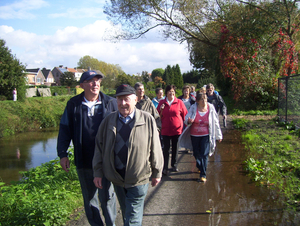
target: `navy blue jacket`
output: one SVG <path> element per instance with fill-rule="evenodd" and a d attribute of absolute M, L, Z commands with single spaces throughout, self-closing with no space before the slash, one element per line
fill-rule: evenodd
<path fill-rule="evenodd" d="M 208 94 L 207 97 L 207 101 L 212 104 L 213 104 L 217 113 L 219 113 L 219 110 L 222 116 L 223 116 L 227 114 L 227 108 L 225 103 L 222 97 L 214 92 L 212 97 L 209 98 Z"/>
<path fill-rule="evenodd" d="M 59 133 L 57 143 L 57 153 L 60 158 L 67 157 L 68 155 L 67 151 L 69 147 L 71 140 L 74 146 L 74 150 L 75 164 L 77 168 L 83 168 L 84 163 L 82 161 L 82 157 L 83 153 L 82 146 L 82 102 L 84 99 L 84 92 L 71 98 L 68 102 L 61 119 L 60 124 Z M 108 96 L 100 92 L 101 100 L 103 104 L 102 112 L 103 118 L 112 112 L 117 110 L 117 104 L 116 99 Z"/>

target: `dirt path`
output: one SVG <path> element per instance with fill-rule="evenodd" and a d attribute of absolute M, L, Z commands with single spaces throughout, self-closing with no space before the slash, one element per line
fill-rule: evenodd
<path fill-rule="evenodd" d="M 209 158 L 207 181 L 206 183 L 200 183 L 196 181 L 199 176 L 196 168 L 194 157 L 190 154 L 179 150 L 179 172 L 164 176 L 160 184 L 154 188 L 150 187 L 146 198 L 143 222 L 143 226 L 163 225 L 163 226 L 186 225 L 238 225 L 297 225 L 300 221 L 300 216 L 290 216 L 288 212 L 284 211 L 280 199 L 275 192 L 270 190 L 265 187 L 257 187 L 245 174 L 243 170 L 242 164 L 246 157 L 243 145 L 241 144 L 240 133 L 232 129 L 231 118 L 229 116 L 227 128 L 222 128 L 224 139 L 217 147 L 215 154 Z M 70 222 L 70 225 L 88 225 L 84 215 L 79 220 Z M 120 210 L 116 222 L 117 226 L 123 225 Z M 294 222 L 290 224 L 286 224 L 286 222 Z"/>

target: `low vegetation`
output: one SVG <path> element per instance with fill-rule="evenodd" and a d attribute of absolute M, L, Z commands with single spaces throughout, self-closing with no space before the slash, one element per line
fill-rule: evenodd
<path fill-rule="evenodd" d="M 0 128 L 0 138 L 6 136 L 12 135 L 17 133 L 45 128 L 58 127 L 60 120 L 67 102 L 72 96 L 65 96 L 39 97 L 28 98 L 23 101 L 8 101 L 10 100 L 0 102 L 1 109 L 0 114 L 1 121 Z"/>
<path fill-rule="evenodd" d="M 295 207 L 299 211 L 300 191 L 300 137 L 299 139 L 300 131 L 292 124 L 279 122 L 275 117 L 271 120 L 250 120 L 243 118 L 237 118 L 233 120 L 235 127 L 244 131 L 242 137 L 244 143 L 247 150 L 249 150 L 248 156 L 245 162 L 245 168 L 252 179 L 262 185 L 276 190 L 281 194 L 285 196 L 288 203 Z"/>
<path fill-rule="evenodd" d="M 0 182 L 0 225 L 43 225 L 47 226 L 58 225 L 64 225 L 69 220 L 70 216 L 76 208 L 83 206 L 82 196 L 75 165 L 71 163 L 69 174 L 62 170 L 58 158 L 49 162 L 25 172 L 21 172 L 23 176 L 21 181 L 15 182 L 6 187 L 4 182 Z M 70 160 L 73 161 L 73 155 L 70 155 Z"/>

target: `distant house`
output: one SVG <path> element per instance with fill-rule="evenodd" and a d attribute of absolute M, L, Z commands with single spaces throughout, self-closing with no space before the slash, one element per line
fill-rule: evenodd
<path fill-rule="evenodd" d="M 42 68 L 44 69 L 37 68 L 33 68 L 35 69 L 26 69 L 25 73 L 27 78 L 27 84 L 35 86 L 36 85 L 45 85 L 50 86 L 54 83 L 54 79 L 52 73 L 50 69 Z"/>
<path fill-rule="evenodd" d="M 73 68 L 63 67 L 63 65 L 58 66 L 60 67 L 55 67 L 52 69 L 52 73 L 56 84 L 61 85 L 60 80 L 61 76 L 66 72 L 70 72 L 73 73 L 74 77 L 76 81 L 79 81 L 81 76 L 83 72 L 88 71 L 85 69 L 81 69 Z"/>
<path fill-rule="evenodd" d="M 48 86 L 51 86 L 54 82 L 55 84 L 53 75 L 50 69 L 43 68 L 42 70 L 41 70 L 45 78 L 45 82 L 44 84 Z"/>
<path fill-rule="evenodd" d="M 63 67 L 63 65 L 58 66 L 60 67 L 54 67 L 52 70 L 52 74 L 54 78 L 55 83 L 59 86 L 61 85 L 60 80 L 60 79 L 63 73 L 64 74 L 66 72 L 68 72 L 67 67 Z"/>
<path fill-rule="evenodd" d="M 34 69 L 26 69 L 25 74 L 26 72 L 27 80 L 27 84 L 30 85 L 43 85 L 45 81 L 45 79 L 44 75 L 40 69 L 41 68 L 36 68 Z"/>
<path fill-rule="evenodd" d="M 79 81 L 82 74 L 86 71 L 88 70 L 86 69 L 73 68 L 76 70 L 75 75 L 76 82 L 77 81 Z"/>

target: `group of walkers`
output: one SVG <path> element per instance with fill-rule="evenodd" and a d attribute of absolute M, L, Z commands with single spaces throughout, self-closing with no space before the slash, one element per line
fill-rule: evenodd
<path fill-rule="evenodd" d="M 72 98 L 68 102 L 61 119 L 57 146 L 57 150 L 63 170 L 69 172 L 70 164 L 68 150 L 71 140 L 74 146 L 75 164 L 81 187 L 86 215 L 90 225 L 104 225 L 100 212 L 100 204 L 106 225 L 114 225 L 116 217 L 116 196 L 120 204 L 124 225 L 142 225 L 144 202 L 148 189 L 150 177 L 152 186 L 156 186 L 160 181 L 163 174 L 168 176 L 169 168 L 169 150 L 171 146 L 171 170 L 178 173 L 178 149 L 182 147 L 192 151 L 197 163 L 200 174 L 199 181 L 206 182 L 207 157 L 213 153 L 216 145 L 216 140 L 222 141 L 222 134 L 219 123 L 218 114 L 219 108 L 222 115 L 226 120 L 226 106 L 223 100 L 219 95 L 201 90 L 195 92 L 188 86 L 184 86 L 182 90 L 183 95 L 177 98 L 175 85 L 167 85 L 164 91 L 160 88 L 156 89 L 156 96 L 152 101 L 147 97 L 142 83 L 136 83 L 134 88 L 126 84 L 122 84 L 117 88 L 115 98 L 109 97 L 100 91 L 100 85 L 104 74 L 94 71 L 88 71 L 83 73 L 80 79 L 80 85 L 84 92 Z M 207 84 L 208 91 L 215 89 L 212 84 Z M 212 104 L 207 102 L 212 100 Z"/>

